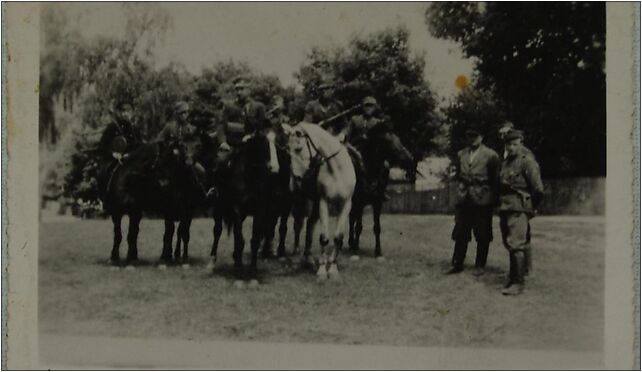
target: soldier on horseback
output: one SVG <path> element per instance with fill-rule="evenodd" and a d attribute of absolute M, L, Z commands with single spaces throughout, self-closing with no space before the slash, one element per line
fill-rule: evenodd
<path fill-rule="evenodd" d="M 362 113 L 353 116 L 346 127 L 342 132 L 346 142 L 352 146 L 362 155 L 363 147 L 367 140 L 369 131 L 380 125 L 388 129 L 390 128 L 389 119 L 382 117 L 379 113 L 377 100 L 371 96 L 363 98 L 362 105 Z M 367 191 L 374 188 L 382 181 L 387 182 L 390 171 L 390 164 L 386 159 L 381 169 L 373 170 L 365 169 L 372 174 L 367 174 L 368 178 L 367 182 L 365 186 Z M 389 200 L 389 196 L 384 193 L 384 200 Z"/>
<path fill-rule="evenodd" d="M 218 121 L 216 130 L 219 146 L 218 151 L 219 157 L 224 163 L 228 160 L 234 149 L 246 141 L 257 131 L 267 127 L 269 123 L 266 117 L 265 105 L 251 98 L 250 93 L 249 85 L 246 79 L 240 77 L 234 80 L 235 100 L 230 102 L 223 102 L 222 114 Z"/>
<path fill-rule="evenodd" d="M 345 128 L 346 124 L 345 116 L 336 116 L 343 111 L 343 106 L 342 102 L 334 98 L 334 85 L 324 81 L 318 88 L 320 95 L 318 99 L 308 102 L 305 108 L 305 114 L 304 121 L 306 122 L 320 124 L 332 134 L 337 135 Z M 327 120 L 333 118 L 333 120 Z"/>
<path fill-rule="evenodd" d="M 131 103 L 126 100 L 119 100 L 111 111 L 112 119 L 105 129 L 99 141 L 97 149 L 102 159 L 100 170 L 98 175 L 101 195 L 104 195 L 109 186 L 111 175 L 116 167 L 120 164 L 127 158 L 129 153 L 139 146 L 143 142 L 141 134 L 139 130 L 133 123 L 134 112 Z"/>
<path fill-rule="evenodd" d="M 134 113 L 131 103 L 123 100 L 117 102 L 112 112 L 112 121 L 108 124 L 103 133 L 98 146 L 100 152 L 108 161 L 115 160 L 120 162 L 130 152 L 142 142 L 142 137 L 138 128 L 132 124 Z"/>
<path fill-rule="evenodd" d="M 198 134 L 197 128 L 188 121 L 190 105 L 184 101 L 179 101 L 174 106 L 174 110 L 172 118 L 157 135 L 157 140 L 168 146 L 175 146 L 181 149 L 188 141 L 195 141 Z M 190 159 L 187 165 L 192 167 L 197 181 L 203 190 L 203 191 L 208 198 L 215 192 L 214 188 L 207 189 L 204 185 L 207 181 L 207 172 L 201 163 L 196 159 Z"/>

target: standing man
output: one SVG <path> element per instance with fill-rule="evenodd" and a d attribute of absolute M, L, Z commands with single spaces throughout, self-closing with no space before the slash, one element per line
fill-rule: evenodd
<path fill-rule="evenodd" d="M 524 289 L 526 265 L 525 252 L 529 249 L 530 241 L 530 226 L 529 221 L 534 215 L 544 193 L 539 167 L 535 159 L 527 155 L 523 150 L 523 133 L 513 129 L 508 131 L 504 137 L 506 146 L 506 157 L 502 162 L 500 174 L 500 203 L 499 207 L 500 221 L 503 243 L 509 253 L 510 266 L 508 283 L 501 293 L 505 295 L 520 295 Z"/>
<path fill-rule="evenodd" d="M 505 138 L 509 131 L 514 130 L 514 124 L 509 121 L 505 121 L 500 127 L 498 132 L 500 140 L 502 147 L 501 151 L 502 155 L 502 159 L 507 159 L 507 152 L 505 144 Z M 532 275 L 532 254 L 531 247 L 529 243 L 524 251 L 525 259 L 525 276 Z M 536 160 L 535 156 L 532 151 L 528 148 L 522 143 L 520 150 L 524 155 L 529 157 L 534 160 Z M 528 242 L 530 243 L 530 227 L 528 231 L 527 238 Z"/>
<path fill-rule="evenodd" d="M 482 144 L 483 138 L 479 130 L 470 128 L 466 132 L 466 139 L 469 146 L 458 152 L 457 163 L 458 198 L 456 207 L 455 224 L 452 234 L 455 245 L 452 260 L 452 267 L 447 274 L 454 274 L 463 271 L 464 263 L 468 244 L 471 239 L 471 230 L 477 242 L 477 250 L 474 275 L 479 276 L 484 274 L 489 249 L 489 245 L 493 238 L 492 233 L 492 219 L 493 209 L 497 200 L 497 180 L 499 168 L 499 157 L 496 152 Z"/>

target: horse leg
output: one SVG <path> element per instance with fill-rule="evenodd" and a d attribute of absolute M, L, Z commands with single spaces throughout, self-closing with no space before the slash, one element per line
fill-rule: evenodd
<path fill-rule="evenodd" d="M 342 249 L 344 233 L 345 233 L 345 224 L 351 209 L 352 204 L 350 199 L 347 199 L 344 203 L 338 218 L 337 223 L 334 234 L 334 243 L 332 251 L 330 255 L 330 263 L 329 267 L 328 274 L 331 279 L 339 279 L 339 273 L 338 266 L 336 261 L 338 252 Z"/>
<path fill-rule="evenodd" d="M 327 268 L 328 259 L 326 251 L 326 248 L 329 243 L 328 235 L 329 227 L 328 229 L 329 221 L 329 213 L 327 201 L 324 199 L 319 200 L 319 214 L 322 230 L 319 238 L 321 250 L 321 255 L 319 261 L 319 267 L 317 271 L 317 275 L 318 279 L 323 280 L 327 279 L 328 275 Z"/>
<path fill-rule="evenodd" d="M 129 213 L 129 222 L 127 239 L 128 245 L 127 263 L 138 260 L 137 239 L 139 231 L 139 227 L 142 216 L 142 211 L 137 211 Z"/>
<path fill-rule="evenodd" d="M 261 216 L 258 212 L 254 217 L 252 225 L 252 236 L 250 241 L 251 249 L 250 277 L 252 284 L 258 284 L 257 279 L 258 267 L 257 269 L 258 253 L 264 233 L 266 226 L 264 225 L 271 225 L 271 221 L 266 221 L 265 216 Z M 266 243 L 269 239 L 269 237 L 266 237 Z M 265 255 L 265 249 L 263 254 Z"/>
<path fill-rule="evenodd" d="M 189 260 L 188 247 L 190 239 L 190 231 L 192 219 L 191 217 L 187 217 L 182 221 L 185 225 L 182 236 L 183 244 L 183 253 L 182 258 L 183 264 L 183 268 L 189 267 Z"/>
<path fill-rule="evenodd" d="M 377 201 L 372 204 L 373 210 L 373 230 L 375 237 L 375 257 L 379 260 L 383 260 L 381 249 L 380 235 L 381 231 L 380 219 L 382 208 L 382 201 Z"/>
<path fill-rule="evenodd" d="M 352 239 L 352 243 L 350 247 L 352 252 L 352 259 L 357 259 L 359 250 L 360 242 L 360 236 L 362 232 L 363 228 L 362 221 L 363 217 L 364 205 L 362 204 L 358 204 L 353 206 L 350 212 L 350 217 L 353 221 L 351 223 L 354 227 L 350 226 L 353 230 L 351 234 L 353 234 Z"/>
<path fill-rule="evenodd" d="M 279 229 L 279 244 L 277 250 L 277 256 L 280 258 L 284 258 L 286 255 L 285 246 L 285 242 L 287 234 L 287 224 L 290 211 L 290 208 L 286 208 L 285 212 L 281 214 L 280 218 Z"/>
<path fill-rule="evenodd" d="M 113 246 L 110 261 L 112 264 L 116 264 L 120 261 L 119 248 L 122 241 L 122 233 L 121 226 L 122 214 L 114 214 L 111 216 L 113 224 Z"/>
<path fill-rule="evenodd" d="M 238 279 L 242 279 L 243 257 L 244 244 L 244 240 L 242 230 L 243 220 L 238 213 L 235 213 L 233 224 L 234 242 L 234 253 L 233 253 L 235 272 Z"/>
<path fill-rule="evenodd" d="M 306 222 L 305 243 L 304 251 L 303 256 L 303 263 L 306 265 L 312 263 L 310 255 L 311 253 L 312 240 L 315 226 L 317 221 L 319 220 L 319 207 L 317 201 L 314 205 L 311 213 Z"/>
<path fill-rule="evenodd" d="M 181 256 L 181 248 L 182 238 L 184 234 L 184 230 L 185 226 L 182 219 L 178 221 L 178 228 L 176 234 L 176 243 L 174 253 L 174 260 L 176 263 L 180 262 Z"/>
<path fill-rule="evenodd" d="M 166 264 L 171 263 L 172 259 L 172 242 L 175 228 L 173 220 L 166 218 L 164 221 L 165 225 L 165 229 L 163 237 L 163 248 L 161 258 L 162 263 Z"/>
<path fill-rule="evenodd" d="M 213 269 L 215 264 L 217 260 L 217 252 L 221 235 L 222 235 L 223 223 L 221 214 L 215 211 L 214 216 L 213 236 L 214 238 L 211 250 L 210 256 L 210 261 L 208 264 L 208 269 Z"/>
<path fill-rule="evenodd" d="M 298 205 L 294 205 L 293 209 L 293 213 L 294 243 L 293 254 L 295 255 L 299 253 L 300 245 L 300 237 L 304 222 L 305 218 L 304 208 Z"/>
<path fill-rule="evenodd" d="M 266 259 L 274 257 L 273 246 L 273 241 L 275 234 L 276 223 L 278 222 L 278 216 L 275 214 L 269 213 L 269 218 L 266 219 L 264 215 L 264 217 L 260 219 L 263 220 L 262 227 L 264 230 L 264 234 L 262 234 L 265 238 L 263 241 L 264 245 L 263 246 L 262 255 L 263 259 Z"/>

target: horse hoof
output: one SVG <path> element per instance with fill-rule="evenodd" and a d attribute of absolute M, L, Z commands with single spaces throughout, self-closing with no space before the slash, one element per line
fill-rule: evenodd
<path fill-rule="evenodd" d="M 257 288 L 259 285 L 259 283 L 257 279 L 251 279 L 248 284 L 249 288 Z"/>
<path fill-rule="evenodd" d="M 330 267 L 330 269 L 328 271 L 328 278 L 331 280 L 335 281 L 340 279 L 340 276 L 337 265 L 336 264 L 332 264 Z"/>
<path fill-rule="evenodd" d="M 241 280 L 235 280 L 233 286 L 237 289 L 242 289 L 244 286 L 244 282 Z"/>
<path fill-rule="evenodd" d="M 182 269 L 188 269 L 190 268 L 190 264 L 189 263 L 185 263 L 181 265 Z"/>
<path fill-rule="evenodd" d="M 376 256 L 376 261 L 380 263 L 384 263 L 386 260 L 387 259 L 383 256 L 378 256 L 377 258 Z"/>
<path fill-rule="evenodd" d="M 327 278 L 328 280 L 328 273 L 326 269 L 325 265 L 321 265 L 317 271 L 317 280 L 320 281 L 325 281 Z"/>
<path fill-rule="evenodd" d="M 350 261 L 358 261 L 360 260 L 360 256 L 358 255 L 353 255 L 351 256 L 350 257 Z"/>
<path fill-rule="evenodd" d="M 118 266 L 111 266 L 110 269 L 112 271 L 119 271 L 120 269 L 120 267 Z"/>
<path fill-rule="evenodd" d="M 127 265 L 125 268 L 126 271 L 134 271 L 135 269 L 136 268 L 132 265 Z"/>
<path fill-rule="evenodd" d="M 158 269 L 162 270 L 166 270 L 167 269 L 167 265 L 163 263 L 164 264 L 159 264 L 158 267 Z"/>

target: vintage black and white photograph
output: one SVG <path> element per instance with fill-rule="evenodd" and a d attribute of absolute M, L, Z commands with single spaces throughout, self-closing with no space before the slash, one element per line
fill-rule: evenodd
<path fill-rule="evenodd" d="M 603 368 L 605 343 L 605 257 L 606 245 L 607 105 L 607 5 L 603 2 L 509 3 L 505 2 L 201 3 L 53 3 L 39 5 L 38 172 L 37 324 L 41 365 L 150 368 L 234 367 L 222 358 L 204 365 L 178 349 L 232 341 L 239 359 L 246 344 L 359 346 L 449 349 L 438 365 L 444 368 L 484 368 L 486 362 L 461 364 L 456 350 L 540 353 L 509 365 L 514 369 L 554 367 L 557 360 L 543 357 L 548 352 L 563 352 L 559 367 Z M 164 352 L 136 351 L 113 358 L 93 339 L 110 339 L 118 345 L 168 342 Z M 338 369 L 331 352 L 322 351 L 308 368 Z M 64 343 L 85 337 L 96 358 Z M 298 358 L 284 350 L 265 358 Z"/>

